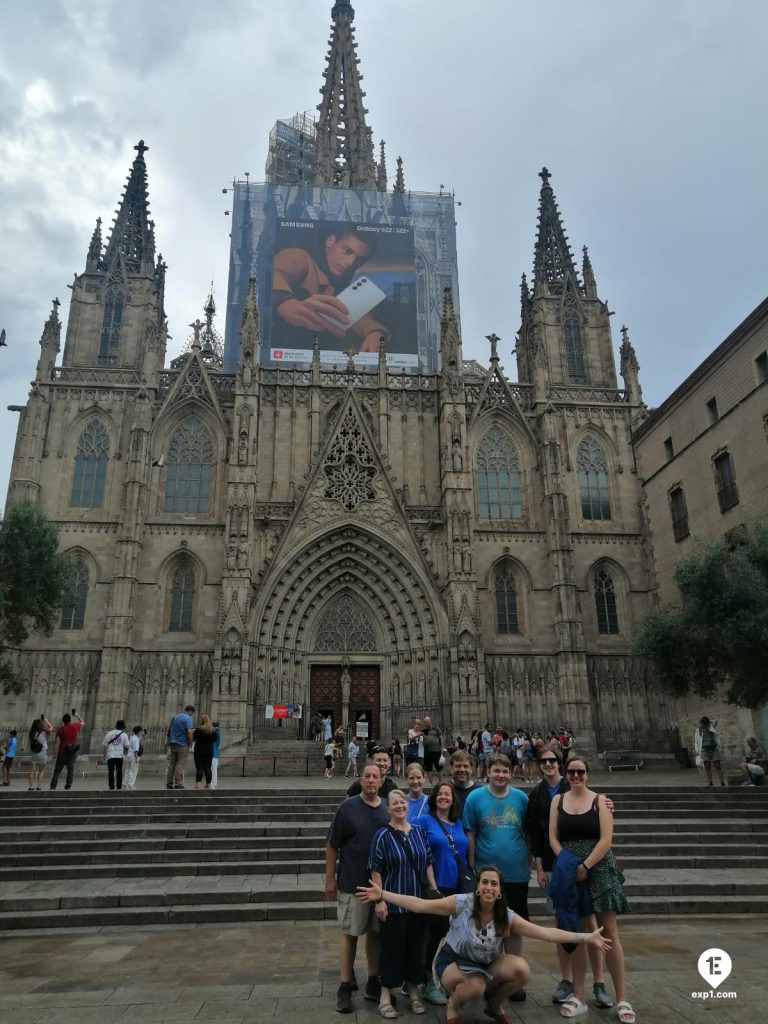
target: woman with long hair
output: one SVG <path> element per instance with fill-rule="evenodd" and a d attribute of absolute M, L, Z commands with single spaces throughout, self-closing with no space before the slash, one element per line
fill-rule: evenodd
<path fill-rule="evenodd" d="M 447 1024 L 458 1022 L 458 1007 L 473 999 L 485 998 L 485 1014 L 500 1024 L 514 1024 L 504 1011 L 504 1002 L 514 992 L 523 988 L 531 972 L 524 958 L 503 952 L 505 940 L 513 935 L 557 943 L 588 943 L 606 951 L 611 943 L 602 936 L 600 928 L 588 934 L 538 926 L 520 917 L 508 909 L 504 895 L 503 878 L 496 867 L 488 865 L 480 868 L 475 893 L 458 894 L 432 900 L 391 892 L 373 877 L 368 887 L 358 887 L 358 898 L 365 902 L 397 906 L 416 914 L 439 914 L 450 918 L 447 935 L 435 958 L 433 968 L 435 978 L 447 995 Z"/>
<path fill-rule="evenodd" d="M 31 725 L 29 733 L 30 765 L 28 791 L 41 791 L 44 780 L 46 767 L 48 760 L 48 738 L 53 730 L 52 724 L 42 712 L 40 717 L 36 718 Z"/>
<path fill-rule="evenodd" d="M 432 855 L 423 831 L 411 826 L 408 820 L 408 803 L 404 794 L 397 789 L 390 792 L 387 803 L 390 817 L 388 825 L 378 830 L 373 837 L 368 865 L 374 885 L 379 890 L 415 896 L 426 887 L 437 894 Z M 406 981 L 410 1008 L 414 1014 L 425 1014 L 425 1008 L 418 997 L 418 986 L 423 980 L 424 923 L 418 917 L 393 901 L 385 900 L 380 896 L 376 903 L 375 911 L 379 922 L 381 944 L 379 964 L 380 995 L 379 1014 L 383 1019 L 396 1019 L 398 1015 L 392 1004 L 392 991 Z"/>
<path fill-rule="evenodd" d="M 209 716 L 204 714 L 200 716 L 199 722 L 193 733 L 194 757 L 196 776 L 195 789 L 213 789 L 212 778 L 212 764 L 214 747 L 216 742 L 216 732 Z"/>
<path fill-rule="evenodd" d="M 437 887 L 444 896 L 464 891 L 460 874 L 460 865 L 464 876 L 468 871 L 466 864 L 468 842 L 462 823 L 458 799 L 452 785 L 448 783 L 440 783 L 432 789 L 427 802 L 427 813 L 421 815 L 414 824 L 425 833 L 434 861 L 434 868 Z M 425 968 L 427 975 L 431 975 L 433 960 L 440 942 L 448 931 L 448 919 L 443 915 L 431 915 L 426 918 L 427 937 L 425 955 Z M 424 995 L 427 1001 L 440 1005 L 447 1001 L 438 985 L 431 981 L 426 987 Z"/>
<path fill-rule="evenodd" d="M 549 825 L 551 804 L 560 794 L 568 791 L 569 785 L 562 772 L 559 743 L 543 746 L 538 755 L 540 781 L 530 793 L 526 818 L 526 831 L 535 865 L 536 874 L 539 887 L 546 892 L 556 856 L 549 843 Z M 562 1004 L 574 993 L 572 957 L 562 945 L 557 945 L 557 952 L 561 978 L 551 995 L 552 1003 Z M 604 984 L 604 960 L 598 949 L 590 945 L 588 953 L 594 979 L 593 992 L 596 1005 L 601 1008 L 607 1008 L 613 1005 Z M 596 928 L 596 919 L 591 916 L 589 927 Z"/>
<path fill-rule="evenodd" d="M 573 752 L 566 764 L 566 774 L 570 789 L 551 801 L 549 825 L 549 841 L 556 858 L 555 872 L 564 850 L 567 855 L 564 859 L 565 870 L 575 862 L 574 878 L 578 893 L 579 914 L 583 928 L 589 927 L 590 914 L 586 910 L 592 910 L 611 944 L 606 956 L 606 963 L 615 988 L 618 1018 L 621 1024 L 634 1024 L 636 1016 L 626 997 L 624 953 L 617 927 L 617 915 L 628 911 L 629 907 L 623 891 L 623 878 L 612 851 L 613 816 L 604 796 L 588 789 L 588 763 L 582 756 Z M 561 1016 L 569 1018 L 586 1014 L 589 1010 L 584 1001 L 586 958 L 580 948 L 572 956 L 574 993 L 561 1005 Z"/>

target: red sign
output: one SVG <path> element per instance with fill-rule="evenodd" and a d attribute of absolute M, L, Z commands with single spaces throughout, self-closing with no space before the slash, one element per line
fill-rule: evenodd
<path fill-rule="evenodd" d="M 274 704 L 273 707 L 273 716 L 275 719 L 286 718 L 288 717 L 287 712 L 287 706 L 280 704 Z"/>

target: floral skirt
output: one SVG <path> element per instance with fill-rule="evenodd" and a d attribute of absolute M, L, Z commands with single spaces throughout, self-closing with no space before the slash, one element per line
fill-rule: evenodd
<path fill-rule="evenodd" d="M 612 850 L 610 848 L 603 859 L 589 869 L 588 879 L 590 895 L 595 912 L 615 911 L 618 915 L 628 912 L 630 908 L 623 891 L 624 877 L 618 866 Z M 566 849 L 575 854 L 582 860 L 588 857 L 597 844 L 595 840 L 582 839 L 569 841 L 563 844 Z"/>

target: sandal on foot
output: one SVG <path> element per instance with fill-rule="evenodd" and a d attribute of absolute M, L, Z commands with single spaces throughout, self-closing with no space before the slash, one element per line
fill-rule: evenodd
<path fill-rule="evenodd" d="M 569 1018 L 577 1017 L 588 1013 L 588 1006 L 574 995 L 572 995 L 561 1005 L 560 1014 L 562 1017 Z"/>
<path fill-rule="evenodd" d="M 379 1004 L 378 1008 L 378 1012 L 381 1018 L 391 1020 L 398 1019 L 398 1012 L 390 1002 Z"/>
<path fill-rule="evenodd" d="M 459 1024 L 459 1017 L 458 1012 L 452 1001 L 453 1000 L 449 997 L 446 1004 L 446 1024 Z"/>
<path fill-rule="evenodd" d="M 419 1015 L 423 1015 L 426 1011 L 426 1009 L 422 1002 L 418 999 L 412 999 L 409 1003 L 409 1007 L 412 1013 Z"/>
<path fill-rule="evenodd" d="M 636 1015 L 631 1005 L 628 1001 L 623 1000 L 617 1003 L 617 1012 L 619 1021 L 623 1024 L 635 1024 Z"/>
<path fill-rule="evenodd" d="M 593 984 L 593 992 L 596 1004 L 598 1008 L 609 1008 L 613 1006 L 613 1003 L 603 982 L 597 982 Z"/>

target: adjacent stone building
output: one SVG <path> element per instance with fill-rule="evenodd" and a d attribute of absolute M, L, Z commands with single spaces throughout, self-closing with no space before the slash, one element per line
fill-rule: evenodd
<path fill-rule="evenodd" d="M 464 361 L 451 292 L 444 293 L 440 373 L 393 373 L 381 353 L 376 372 L 321 368 L 319 353 L 304 370 L 259 366 L 259 312 L 253 287 L 242 316 L 238 369 L 224 373 L 211 296 L 186 353 L 166 367 L 165 272 L 149 213 L 145 144 L 141 141 L 106 245 L 98 222 L 81 272 L 75 276 L 62 356 L 57 301 L 43 330 L 37 374 L 19 423 L 9 497 L 36 500 L 60 528 L 62 545 L 76 560 L 78 599 L 50 638 L 33 638 L 16 659 L 27 688 L 20 698 L 5 698 L 3 717 L 23 726 L 44 704 L 52 718 L 73 705 L 84 710 L 94 746 L 117 716 L 149 728 L 149 749 L 161 749 L 168 717 L 189 700 L 219 718 L 227 746 L 243 748 L 266 732 L 270 704 L 302 705 L 305 713 L 328 710 L 338 724 L 366 714 L 377 736 L 400 734 L 413 715 L 427 713 L 456 734 L 491 720 L 540 729 L 568 725 L 587 749 L 632 745 L 668 750 L 676 743 L 675 710 L 652 686 L 642 662 L 630 655 L 631 638 L 657 584 L 631 441 L 645 414 L 634 351 L 625 331 L 621 347 L 622 389 L 618 385 L 609 316 L 586 250 L 577 271 L 546 168 L 542 172 L 532 279 L 522 281 L 517 383 L 501 367 L 496 336 L 490 335 L 488 366 Z M 386 188 L 382 166 L 375 163 L 358 76 L 343 73 L 357 64 L 350 3 L 340 0 L 333 7 L 332 39 L 316 136 L 316 183 Z"/>
<path fill-rule="evenodd" d="M 754 516 L 768 514 L 768 298 L 759 305 L 633 433 L 648 523 L 653 539 L 653 558 L 660 599 L 672 603 L 680 600 L 673 574 L 678 559 L 692 552 L 698 539 L 713 539 L 735 533 Z M 741 753 L 745 736 L 768 734 L 766 708 L 756 714 L 712 700 L 704 707 L 696 698 L 681 702 L 678 711 L 682 737 L 690 737 L 702 713 L 718 718 L 720 735 L 731 753 Z"/>

